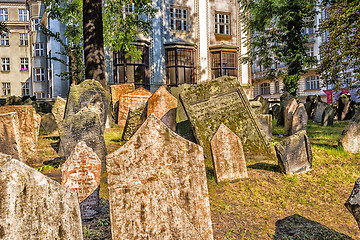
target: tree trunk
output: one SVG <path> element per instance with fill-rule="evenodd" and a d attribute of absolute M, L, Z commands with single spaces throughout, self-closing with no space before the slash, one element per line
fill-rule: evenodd
<path fill-rule="evenodd" d="M 107 89 L 107 85 L 105 75 L 105 65 L 103 33 L 102 10 L 102 0 L 83 0 L 83 25 L 84 47 L 85 73 L 85 79 L 94 79 L 100 82 L 105 89 Z"/>

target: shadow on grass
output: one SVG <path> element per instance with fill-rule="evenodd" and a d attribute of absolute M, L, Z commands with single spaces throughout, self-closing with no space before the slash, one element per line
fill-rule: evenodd
<path fill-rule="evenodd" d="M 279 166 L 274 164 L 264 163 L 254 163 L 256 164 L 249 165 L 248 168 L 255 169 L 265 170 L 270 171 L 277 172 L 281 172 L 281 170 Z"/>
<path fill-rule="evenodd" d="M 352 238 L 344 234 L 335 231 L 317 222 L 313 221 L 296 214 L 277 221 L 275 225 L 276 225 L 275 235 L 273 239 L 276 240 L 321 240 L 351 240 Z"/>
<path fill-rule="evenodd" d="M 213 168 L 209 167 L 206 166 L 206 173 L 207 179 L 212 180 L 216 179 L 215 178 L 215 172 Z"/>
<path fill-rule="evenodd" d="M 48 137 L 43 137 L 43 139 L 54 140 L 55 141 L 60 140 L 60 137 L 58 136 L 46 136 Z"/>
<path fill-rule="evenodd" d="M 52 143 L 50 143 L 50 146 L 58 153 L 59 153 L 60 141 Z"/>

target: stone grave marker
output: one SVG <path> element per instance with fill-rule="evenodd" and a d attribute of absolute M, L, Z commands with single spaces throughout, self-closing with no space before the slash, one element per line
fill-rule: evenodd
<path fill-rule="evenodd" d="M 17 160 L 13 159 L 4 159 L 0 161 L 0 183 L 1 189 L 0 193 L 1 205 L 0 221 L 1 239 L 57 239 L 61 240 L 78 239 L 83 239 L 79 204 L 77 194 L 73 191 L 48 178 L 36 170 Z"/>
<path fill-rule="evenodd" d="M 135 91 L 135 85 L 133 83 L 127 84 L 110 85 L 111 99 L 112 104 L 113 116 L 116 124 L 118 121 L 119 102 L 119 100 L 120 96 Z"/>
<path fill-rule="evenodd" d="M 223 123 L 233 131 L 241 139 L 245 156 L 247 160 L 252 159 L 256 161 L 263 159 L 274 158 L 273 150 L 260 126 L 259 122 L 254 115 L 246 96 L 240 84 L 236 78 L 232 77 L 222 77 L 216 79 L 200 83 L 192 86 L 184 90 L 180 95 L 181 99 L 195 133 L 196 140 L 204 149 L 205 156 L 211 161 L 210 140 L 217 130 L 219 126 Z"/>
<path fill-rule="evenodd" d="M 78 193 L 78 198 L 79 198 L 81 214 L 83 219 L 89 218 L 98 213 L 99 199 L 99 190 L 101 170 L 101 161 L 93 150 L 87 146 L 85 142 L 81 141 L 76 146 L 74 150 L 66 161 L 61 167 L 62 175 L 62 185 L 71 189 Z"/>
<path fill-rule="evenodd" d="M 147 111 L 147 117 L 151 114 L 153 114 L 164 122 L 168 127 L 174 131 L 176 131 L 176 117 L 177 99 L 174 97 L 167 91 L 165 86 L 161 86 L 148 100 Z"/>
<path fill-rule="evenodd" d="M 60 122 L 64 119 L 65 113 L 66 104 L 66 100 L 58 96 L 53 106 L 52 110 L 51 110 L 53 114 L 57 124 L 59 125 Z"/>
<path fill-rule="evenodd" d="M 55 132 L 59 129 L 58 128 L 54 115 L 52 113 L 48 113 L 41 116 L 41 126 L 45 131 L 46 133 L 50 134 Z"/>
<path fill-rule="evenodd" d="M 276 104 L 272 106 L 271 110 L 272 114 L 275 119 L 279 119 L 280 112 L 281 110 L 280 105 Z"/>
<path fill-rule="evenodd" d="M 312 106 L 312 102 L 307 102 L 304 104 L 308 117 L 309 118 L 311 119 L 312 118 L 313 110 Z"/>
<path fill-rule="evenodd" d="M 12 112 L 8 113 L 0 114 L 0 153 L 8 154 L 9 155 L 13 158 L 18 159 L 23 162 L 23 152 L 20 132 L 18 116 L 16 112 Z"/>
<path fill-rule="evenodd" d="M 360 178 L 358 178 L 355 183 L 354 187 L 351 194 L 349 198 L 346 202 L 345 205 L 346 207 L 354 217 L 357 222 L 359 228 L 360 230 Z"/>
<path fill-rule="evenodd" d="M 248 177 L 246 163 L 242 145 L 240 138 L 235 134 L 227 127 L 222 123 L 219 128 L 211 140 L 211 148 L 212 156 L 216 179 L 217 182 L 230 181 Z"/>
<path fill-rule="evenodd" d="M 145 102 L 151 97 L 152 93 L 143 88 L 139 88 L 134 91 L 130 93 L 126 94 L 120 96 L 119 101 L 118 123 L 122 127 L 126 126 L 125 125 L 129 109 L 131 107 L 139 103 L 144 102 Z"/>
<path fill-rule="evenodd" d="M 129 140 L 140 127 L 145 121 L 147 117 L 147 102 L 142 102 L 130 107 L 125 125 L 123 132 L 122 138 L 123 142 Z"/>
<path fill-rule="evenodd" d="M 308 171 L 312 169 L 312 161 L 313 157 L 310 142 L 305 130 L 302 130 L 290 136 L 283 140 L 279 143 L 275 145 L 275 148 L 278 159 L 279 167 L 280 165 L 281 170 L 287 174 L 295 174 Z"/>
<path fill-rule="evenodd" d="M 284 122 L 284 134 L 287 135 L 291 135 L 292 131 L 292 124 L 293 116 L 298 106 L 298 105 L 297 101 L 293 98 L 289 100 L 288 104 L 285 109 Z"/>
<path fill-rule="evenodd" d="M 356 153 L 360 152 L 360 124 L 359 126 L 360 120 L 360 112 L 358 109 L 354 116 L 350 121 L 343 131 L 339 141 L 339 145 L 343 147 L 345 151 L 352 153 Z"/>
<path fill-rule="evenodd" d="M 293 115 L 291 123 L 291 134 L 293 134 L 301 130 L 306 130 L 307 126 L 308 116 L 306 110 L 306 109 L 303 103 L 299 103 Z"/>
<path fill-rule="evenodd" d="M 287 106 L 289 102 L 293 97 L 290 93 L 285 91 L 280 97 L 280 114 L 277 123 L 278 126 L 284 126 L 285 120 L 285 112 L 286 106 Z"/>
<path fill-rule="evenodd" d="M 333 124 L 333 123 L 335 112 L 334 108 L 330 105 L 328 105 L 325 109 L 323 113 L 322 120 L 321 124 L 323 125 L 321 126 L 332 126 Z"/>
<path fill-rule="evenodd" d="M 257 115 L 261 114 L 262 110 L 261 112 L 261 106 L 262 108 L 261 102 L 252 100 L 253 101 L 249 101 L 250 105 L 253 110 L 253 112 Z"/>
<path fill-rule="evenodd" d="M 260 95 L 257 96 L 252 100 L 260 103 L 259 115 L 260 114 L 267 114 L 269 113 L 269 109 L 270 105 L 267 99 L 266 99 Z"/>
<path fill-rule="evenodd" d="M 270 114 L 260 114 L 256 115 L 257 118 L 263 131 L 265 134 L 266 138 L 270 141 L 272 138 L 272 115 Z"/>
<path fill-rule="evenodd" d="M 112 236 L 113 240 L 122 239 L 207 239 L 213 239 L 209 199 L 203 154 L 201 147 L 181 137 L 172 131 L 157 117 L 151 114 L 130 140 L 115 152 L 107 156 L 107 165 Z"/>
<path fill-rule="evenodd" d="M 328 105 L 327 103 L 322 102 L 318 102 L 316 105 L 315 109 L 314 110 L 313 117 L 313 121 L 316 122 L 321 123 L 324 110 L 325 110 Z"/>
<path fill-rule="evenodd" d="M 338 100 L 338 120 L 344 120 L 349 119 L 348 115 L 349 115 L 351 101 L 351 97 L 350 94 L 341 94 Z"/>

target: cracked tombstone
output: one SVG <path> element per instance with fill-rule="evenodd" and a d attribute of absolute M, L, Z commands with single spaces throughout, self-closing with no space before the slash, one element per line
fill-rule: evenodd
<path fill-rule="evenodd" d="M 0 114 L 0 153 L 8 154 L 9 155 L 13 158 L 18 159 L 23 162 L 23 152 L 20 132 L 18 116 L 16 112 L 12 112 L 8 113 Z"/>
<path fill-rule="evenodd" d="M 111 96 L 112 108 L 113 112 L 112 113 L 116 124 L 117 122 L 118 124 L 118 118 L 119 104 L 119 100 L 120 96 L 135 91 L 135 85 L 132 83 L 128 84 L 126 84 L 112 85 L 110 87 Z"/>
<path fill-rule="evenodd" d="M 240 138 L 235 134 L 226 126 L 222 123 L 219 128 L 215 134 L 212 138 L 210 143 L 211 147 L 212 156 L 216 179 L 217 182 L 230 181 L 248 177 L 246 163 L 242 145 Z"/>
<path fill-rule="evenodd" d="M 293 98 L 291 99 L 290 99 L 285 109 L 284 120 L 284 134 L 287 135 L 291 135 L 292 131 L 292 126 L 293 116 L 298 106 L 298 105 L 297 101 Z"/>
<path fill-rule="evenodd" d="M 313 157 L 310 142 L 305 130 L 302 130 L 286 138 L 275 146 L 276 153 L 278 157 L 278 163 L 282 171 L 288 174 L 295 174 L 308 171 L 312 169 L 312 161 Z"/>
<path fill-rule="evenodd" d="M 359 228 L 360 230 L 360 178 L 358 178 L 355 183 L 354 187 L 350 196 L 347 201 L 346 200 L 345 206 L 350 212 L 354 217 L 357 222 Z"/>
<path fill-rule="evenodd" d="M 66 161 L 61 167 L 62 175 L 62 185 L 73 190 L 78 193 L 78 196 L 80 204 L 80 208 L 82 219 L 87 219 L 91 218 L 99 212 L 99 190 L 101 170 L 101 161 L 96 154 L 91 148 L 87 146 L 85 142 L 81 141 L 76 146 L 74 150 Z"/>
<path fill-rule="evenodd" d="M 209 199 L 203 153 L 201 147 L 181 137 L 172 131 L 157 117 L 151 114 L 129 141 L 115 152 L 107 156 L 107 165 L 112 236 L 114 240 L 121 239 L 204 239 L 209 240 L 213 239 Z"/>
<path fill-rule="evenodd" d="M 303 103 L 299 103 L 293 115 L 291 123 L 291 134 L 293 134 L 297 132 L 302 130 L 306 130 L 307 126 L 308 117 L 306 109 Z"/>
<path fill-rule="evenodd" d="M 0 195 L 1 202 L 0 227 L 1 239 L 56 239 L 63 240 L 74 239 L 79 240 L 83 239 L 82 232 L 82 226 L 78 199 L 76 193 L 45 176 L 36 170 L 17 160 L 9 158 L 0 154 L 0 184 L 1 188 Z"/>

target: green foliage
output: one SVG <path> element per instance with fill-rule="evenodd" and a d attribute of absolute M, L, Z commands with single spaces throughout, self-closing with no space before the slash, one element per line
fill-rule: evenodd
<path fill-rule="evenodd" d="M 6 23 L 4 22 L 0 22 L 0 35 L 5 33 L 9 31 L 8 30 L 6 26 Z"/>
<path fill-rule="evenodd" d="M 47 171 L 54 169 L 54 167 L 49 165 L 46 165 L 42 166 L 38 168 L 35 169 L 40 172 Z"/>
<path fill-rule="evenodd" d="M 245 38 L 247 44 L 251 47 L 251 51 L 247 55 L 243 56 L 243 62 L 247 63 L 255 61 L 269 70 L 265 73 L 265 78 L 272 80 L 280 77 L 284 78 L 285 90 L 289 91 L 292 95 L 296 96 L 297 85 L 300 75 L 305 73 L 307 68 L 313 66 L 316 62 L 314 57 L 307 56 L 306 52 L 307 48 L 306 44 L 308 35 L 302 33 L 305 28 L 314 26 L 315 6 L 316 0 L 240 0 L 242 8 L 242 21 L 245 26 L 245 33 L 250 33 L 252 38 Z M 272 66 L 282 63 L 286 63 L 287 69 L 280 69 Z"/>
<path fill-rule="evenodd" d="M 320 26 L 320 33 L 327 37 L 321 46 L 320 53 L 322 57 L 318 70 L 321 74 L 321 78 L 325 84 L 333 84 L 335 91 L 345 87 L 346 71 L 350 69 L 354 69 L 354 77 L 352 81 L 347 82 L 349 88 L 354 89 L 358 89 L 358 95 L 360 90 L 359 86 L 360 77 L 359 73 L 360 69 L 360 52 L 357 50 L 360 49 L 360 0 L 340 1 L 335 1 L 327 0 L 324 9 L 327 14 L 327 18 L 324 18 Z"/>

